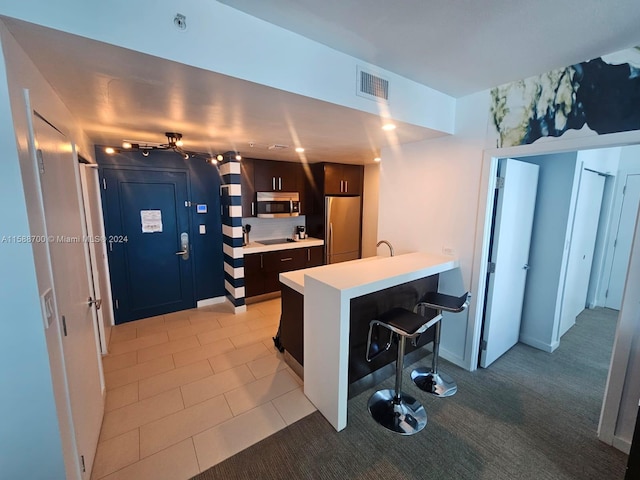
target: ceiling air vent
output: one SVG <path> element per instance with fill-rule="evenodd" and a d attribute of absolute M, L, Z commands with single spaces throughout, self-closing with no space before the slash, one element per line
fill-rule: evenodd
<path fill-rule="evenodd" d="M 382 100 L 388 101 L 388 97 L 389 81 L 381 77 L 366 71 L 359 66 L 357 69 L 357 95 L 377 101 Z"/>

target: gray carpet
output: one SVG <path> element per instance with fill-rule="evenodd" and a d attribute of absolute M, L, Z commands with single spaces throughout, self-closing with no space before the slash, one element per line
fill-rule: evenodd
<path fill-rule="evenodd" d="M 347 428 L 337 433 L 318 411 L 197 476 L 193 480 L 230 479 L 365 479 L 380 480 L 403 479 L 581 479 L 623 479 L 628 456 L 596 439 L 596 432 L 613 342 L 617 311 L 598 309 L 583 311 L 574 327 L 562 338 L 560 347 L 551 355 L 519 343 L 487 369 L 469 372 L 442 361 L 442 368 L 457 380 L 459 389 L 455 396 L 444 399 L 433 398 L 415 388 L 408 377 L 412 367 L 405 368 L 405 390 L 423 402 L 428 414 L 428 425 L 416 435 L 405 437 L 394 434 L 377 425 L 367 413 L 367 401 L 374 389 L 367 391 L 350 400 Z M 393 378 L 381 384 L 392 389 Z"/>

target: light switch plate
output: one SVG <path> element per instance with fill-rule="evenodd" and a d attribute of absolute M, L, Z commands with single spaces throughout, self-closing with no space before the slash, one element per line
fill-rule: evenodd
<path fill-rule="evenodd" d="M 202 234 L 206 234 L 206 226 L 204 225 L 199 225 L 199 233 Z"/>

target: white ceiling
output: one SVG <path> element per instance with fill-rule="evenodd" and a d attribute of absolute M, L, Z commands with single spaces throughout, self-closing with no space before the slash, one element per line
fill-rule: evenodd
<path fill-rule="evenodd" d="M 27 23 L 4 18 L 8 28 L 66 104 L 94 143 L 118 145 L 125 139 L 143 142 L 165 142 L 164 131 L 183 132 L 186 149 L 216 153 L 236 149 L 246 157 L 296 161 L 300 158 L 293 150 L 298 144 L 307 148 L 303 160 L 370 163 L 383 146 L 432 138 L 440 133 L 403 123 L 391 136 L 381 130 L 378 116 L 334 105 Z M 451 95 L 463 95 L 640 44 L 640 11 L 637 0 L 484 0 L 407 0 L 392 3 L 387 0 L 222 0 L 226 4 Z M 286 150 L 274 150 L 267 148 L 274 144 L 290 145 Z"/>

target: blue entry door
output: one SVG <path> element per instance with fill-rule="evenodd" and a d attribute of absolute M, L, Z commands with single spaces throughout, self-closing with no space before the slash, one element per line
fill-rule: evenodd
<path fill-rule="evenodd" d="M 195 307 L 194 286 L 188 200 L 188 181 L 186 172 L 114 169 L 102 168 L 106 235 L 116 324 L 143 318 Z"/>

